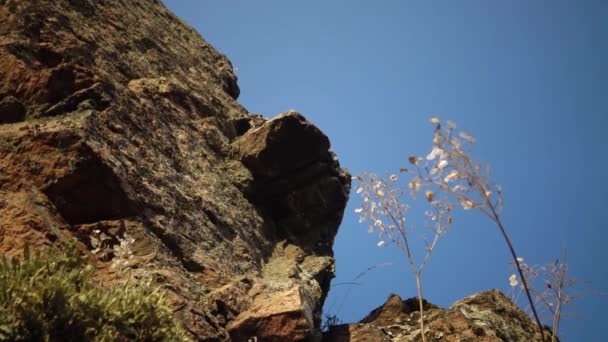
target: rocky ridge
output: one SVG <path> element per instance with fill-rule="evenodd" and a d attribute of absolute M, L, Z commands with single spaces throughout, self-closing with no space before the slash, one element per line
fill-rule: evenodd
<path fill-rule="evenodd" d="M 434 342 L 489 342 L 518 341 L 523 342 L 542 341 L 539 331 L 534 322 L 507 297 L 497 289 L 472 295 L 456 302 L 447 310 L 425 302 L 424 307 L 425 334 L 427 341 Z M 373 311 L 358 323 L 346 324 L 334 326 L 325 334 L 323 341 L 332 342 L 362 342 L 367 341 L 390 342 L 410 342 L 422 340 L 419 323 L 420 314 L 417 297 L 403 301 L 399 296 L 392 294 L 383 305 Z M 547 329 L 546 334 L 551 334 Z"/>

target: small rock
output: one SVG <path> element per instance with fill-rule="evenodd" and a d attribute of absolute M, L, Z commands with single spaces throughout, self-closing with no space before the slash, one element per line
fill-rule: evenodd
<path fill-rule="evenodd" d="M 257 338 L 263 341 L 292 341 L 301 340 L 307 337 L 310 333 L 314 325 L 311 310 L 312 306 L 302 288 L 298 286 L 284 292 L 259 304 L 251 309 L 241 314 L 227 326 L 229 332 L 231 337 L 234 341 L 243 341 L 252 336 L 257 336 Z"/>

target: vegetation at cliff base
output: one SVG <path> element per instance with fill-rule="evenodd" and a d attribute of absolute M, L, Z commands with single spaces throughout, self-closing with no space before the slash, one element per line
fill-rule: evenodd
<path fill-rule="evenodd" d="M 180 341 L 187 340 L 184 332 L 173 318 L 172 312 L 161 290 L 148 284 L 133 282 L 115 286 L 108 290 L 103 290 L 92 282 L 93 268 L 84 266 L 84 257 L 80 256 L 74 244 L 63 245 L 61 251 L 51 248 L 31 254 L 26 246 L 23 260 L 2 258 L 0 266 L 0 341 Z"/>

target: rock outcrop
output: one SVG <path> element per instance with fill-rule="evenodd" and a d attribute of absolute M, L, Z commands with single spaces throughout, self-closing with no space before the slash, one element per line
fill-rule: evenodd
<path fill-rule="evenodd" d="M 153 281 L 169 290 L 175 313 L 195 340 L 209 341 L 233 340 L 288 341 L 319 337 L 320 311 L 334 273 L 332 246 L 349 193 L 350 177 L 339 165 L 325 134 L 293 110 L 270 120 L 249 113 L 235 101 L 240 93 L 231 63 L 156 0 L 82 0 L 36 1 L 0 0 L 0 255 L 18 255 L 25 244 L 37 247 L 76 237 L 95 268 L 98 281 L 106 286 L 130 277 Z M 117 269 L 113 267 L 119 241 L 128 241 L 134 257 Z"/>
<path fill-rule="evenodd" d="M 538 328 L 529 316 L 519 309 L 511 300 L 498 290 L 491 290 L 470 296 L 454 303 L 449 309 L 443 309 L 425 302 L 424 307 L 425 335 L 428 341 L 459 342 L 501 342 L 505 341 L 522 342 L 542 341 Z M 323 341 L 332 342 L 357 342 L 372 341 L 401 342 L 422 341 L 419 320 L 420 316 L 418 300 L 414 298 L 403 301 L 398 295 L 390 295 L 386 302 L 358 323 L 333 326 L 325 335 Z M 550 336 L 550 330 L 545 330 L 545 337 Z"/>

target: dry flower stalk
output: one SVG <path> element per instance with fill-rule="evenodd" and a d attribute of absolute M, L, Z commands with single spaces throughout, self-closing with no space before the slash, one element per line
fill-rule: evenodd
<path fill-rule="evenodd" d="M 435 126 L 432 149 L 426 157 L 410 156 L 408 160 L 412 169 L 400 168 L 400 173 L 410 177 L 405 186 L 401 186 L 400 176 L 393 174 L 386 178 L 366 173 L 352 178 L 360 183 L 355 192 L 363 197 L 363 205 L 354 211 L 360 215 L 359 223 L 369 221 L 368 232 L 378 232 L 380 240 L 378 246 L 383 247 L 389 242 L 395 245 L 403 251 L 416 278 L 420 308 L 420 324 L 422 340 L 426 341 L 424 330 L 421 274 L 438 242 L 453 222 L 451 213 L 457 206 L 465 210 L 478 210 L 491 219 L 499 229 L 509 249 L 516 267 L 532 312 L 544 341 L 544 330 L 534 304 L 527 282 L 511 241 L 502 222 L 500 215 L 503 205 L 502 188 L 491 180 L 490 168 L 472 160 L 470 156 L 470 151 L 475 139 L 471 134 L 456 130 L 456 125 L 448 120 L 444 127 L 438 117 L 431 117 L 430 121 Z M 433 238 L 425 242 L 427 247 L 425 256 L 420 264 L 416 264 L 408 238 L 412 228 L 406 225 L 406 215 L 410 208 L 403 199 L 408 193 L 414 200 L 418 193 L 422 193 L 430 208 L 424 213 L 427 218 L 427 227 L 433 232 Z M 517 282 L 517 276 L 510 281 Z"/>

